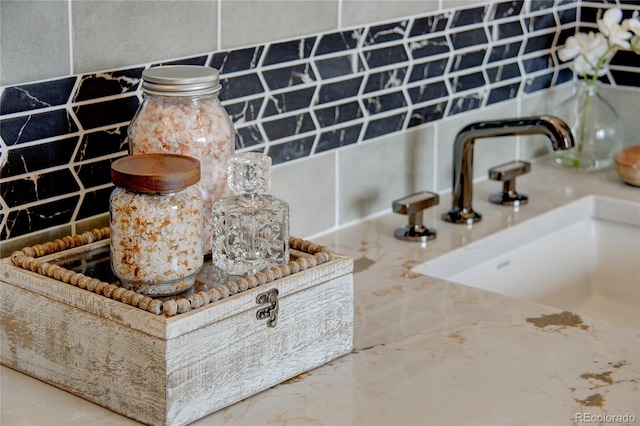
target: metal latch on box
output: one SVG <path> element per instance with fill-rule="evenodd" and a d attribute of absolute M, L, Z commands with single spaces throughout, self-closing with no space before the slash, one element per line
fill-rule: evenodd
<path fill-rule="evenodd" d="M 260 309 L 256 312 L 256 318 L 259 320 L 267 320 L 266 327 L 275 327 L 277 322 L 278 310 L 279 312 L 278 290 L 274 288 L 266 292 L 257 295 L 256 299 L 256 303 L 259 305 L 269 304 L 269 306 L 264 307 Z"/>

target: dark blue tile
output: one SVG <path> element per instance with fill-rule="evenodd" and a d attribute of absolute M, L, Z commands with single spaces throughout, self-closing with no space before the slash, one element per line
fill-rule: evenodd
<path fill-rule="evenodd" d="M 222 75 L 242 71 L 252 70 L 257 68 L 264 46 L 259 46 L 248 48 L 214 53 L 210 65 L 211 67 L 217 69 Z"/>
<path fill-rule="evenodd" d="M 351 53 L 346 55 L 338 57 L 325 59 L 316 59 L 315 61 L 317 69 L 322 79 L 326 79 L 358 73 L 364 71 L 364 66 L 360 60 L 358 53 Z"/>
<path fill-rule="evenodd" d="M 580 24 L 589 23 L 596 23 L 597 18 L 601 17 L 603 13 L 600 8 L 583 5 L 580 9 Z"/>
<path fill-rule="evenodd" d="M 520 77 L 521 75 L 519 67 L 517 63 L 513 62 L 499 65 L 494 67 L 487 68 L 486 72 L 490 83 L 493 83 L 506 80 L 513 78 Z"/>
<path fill-rule="evenodd" d="M 309 57 L 313 48 L 316 38 L 317 37 L 309 37 L 309 38 L 277 43 L 268 46 L 264 55 L 263 65 L 270 65 L 292 61 L 305 59 Z"/>
<path fill-rule="evenodd" d="M 267 138 L 272 141 L 311 131 L 316 130 L 314 123 L 309 113 L 305 113 L 297 115 L 263 122 L 263 127 L 266 133 Z"/>
<path fill-rule="evenodd" d="M 315 54 L 316 56 L 348 50 L 355 49 L 363 35 L 363 29 L 356 29 L 358 30 L 344 31 L 328 34 L 321 36 L 317 43 Z"/>
<path fill-rule="evenodd" d="M 403 130 L 406 113 L 404 113 L 395 115 L 378 119 L 373 119 L 368 122 L 363 139 L 368 140 L 381 136 L 401 131 Z"/>
<path fill-rule="evenodd" d="M 363 125 L 362 122 L 354 125 L 328 131 L 321 133 L 318 143 L 315 150 L 316 153 L 324 152 L 333 149 L 354 144 L 358 142 Z"/>
<path fill-rule="evenodd" d="M 289 161 L 307 157 L 310 155 L 315 138 L 314 136 L 310 136 L 276 145 L 271 145 L 269 148 L 268 155 L 272 158 L 272 162 L 274 165 L 283 163 Z"/>
<path fill-rule="evenodd" d="M 105 159 L 92 162 L 86 162 L 80 165 L 75 166 L 74 169 L 82 185 L 85 189 L 89 189 L 111 183 L 111 164 L 116 158 L 112 158 L 110 159 Z M 123 156 L 128 154 L 123 153 Z"/>
<path fill-rule="evenodd" d="M 521 0 L 515 0 L 511 1 L 505 1 L 497 3 L 492 6 L 491 11 L 488 17 L 488 20 L 501 19 L 519 15 L 521 13 L 524 2 Z"/>
<path fill-rule="evenodd" d="M 528 32 L 533 32 L 556 27 L 556 23 L 555 18 L 553 13 L 546 14 L 525 18 L 525 27 Z"/>
<path fill-rule="evenodd" d="M 397 87 L 399 87 L 403 85 L 407 70 L 407 67 L 401 67 L 390 70 L 379 72 L 374 72 L 370 74 L 365 84 L 364 93 L 369 93 L 375 91 Z"/>
<path fill-rule="evenodd" d="M 450 64 L 449 72 L 461 71 L 470 68 L 482 66 L 487 49 L 482 49 L 476 51 L 468 52 L 461 54 L 456 54 L 452 60 Z"/>
<path fill-rule="evenodd" d="M 574 74 L 572 70 L 570 68 L 566 68 L 564 69 L 560 69 L 556 74 L 556 79 L 554 84 L 557 86 L 565 83 L 573 81 Z"/>
<path fill-rule="evenodd" d="M 636 68 L 640 74 L 640 54 L 635 53 L 631 51 L 618 50 L 610 62 L 610 65 L 619 65 L 627 67 Z"/>
<path fill-rule="evenodd" d="M 79 138 L 77 137 L 72 137 L 46 143 L 42 143 L 34 145 L 20 146 L 7 150 L 7 160 L 1 170 L 0 176 L 4 179 L 11 177 L 44 169 L 68 164 L 71 160 Z"/>
<path fill-rule="evenodd" d="M 316 77 L 309 63 L 298 64 L 298 65 L 270 70 L 264 70 L 262 74 L 268 87 L 273 90 L 286 88 L 315 81 Z"/>
<path fill-rule="evenodd" d="M 531 12 L 544 10 L 544 9 L 548 9 L 553 7 L 555 3 L 555 0 L 536 0 L 530 2 L 530 10 Z"/>
<path fill-rule="evenodd" d="M 449 78 L 450 84 L 453 91 L 455 93 L 462 91 L 468 90 L 483 86 L 487 83 L 481 71 L 468 74 L 462 75 L 457 75 Z"/>
<path fill-rule="evenodd" d="M 208 59 L 208 55 L 203 55 L 201 56 L 183 58 L 176 60 L 168 61 L 154 64 L 151 66 L 170 65 L 186 65 L 205 66 Z"/>
<path fill-rule="evenodd" d="M 40 83 L 27 84 L 23 85 L 6 87 L 2 93 L 0 100 L 0 114 L 3 115 L 28 111 L 55 106 L 63 105 L 68 101 L 77 78 L 75 76 L 62 79 Z"/>
<path fill-rule="evenodd" d="M 521 36 L 524 34 L 520 20 L 514 21 L 501 23 L 492 25 L 491 30 L 491 38 L 495 41 L 503 40 L 508 38 Z"/>
<path fill-rule="evenodd" d="M 416 104 L 436 99 L 443 98 L 449 96 L 447 88 L 444 81 L 437 81 L 422 85 L 417 87 L 409 88 L 408 91 L 412 103 Z"/>
<path fill-rule="evenodd" d="M 53 137 L 62 136 L 77 132 L 78 128 L 66 109 L 53 110 L 53 111 L 14 118 L 0 120 L 0 134 L 5 143 L 9 146 Z"/>
<path fill-rule="evenodd" d="M 558 11 L 558 18 L 561 25 L 564 25 L 574 23 L 574 25 L 577 21 L 577 8 L 574 7 L 569 9 L 561 10 Z"/>
<path fill-rule="evenodd" d="M 300 109 L 307 108 L 311 105 L 315 91 L 315 87 L 312 87 L 279 94 L 272 94 L 269 98 L 262 117 L 268 117 L 295 111 Z"/>
<path fill-rule="evenodd" d="M 114 188 L 110 187 L 98 189 L 99 190 L 88 191 L 84 193 L 76 219 L 79 220 L 85 219 L 100 215 L 109 211 L 109 197 Z"/>
<path fill-rule="evenodd" d="M 439 14 L 431 16 L 419 18 L 415 19 L 412 25 L 409 33 L 409 37 L 413 37 L 430 34 L 441 31 L 444 31 L 451 14 L 447 12 L 448 13 Z"/>
<path fill-rule="evenodd" d="M 487 101 L 487 105 L 489 105 L 500 102 L 515 98 L 518 94 L 520 82 L 498 87 L 491 88 Z"/>
<path fill-rule="evenodd" d="M 415 109 L 412 111 L 408 127 L 413 127 L 430 122 L 442 119 L 444 116 L 444 112 L 446 111 L 447 101 L 443 101 L 438 103 L 420 108 Z"/>
<path fill-rule="evenodd" d="M 224 107 L 231 120 L 235 123 L 240 123 L 252 121 L 258 119 L 261 106 L 263 102 L 263 98 L 258 98 L 245 101 L 228 104 L 225 104 Z"/>
<path fill-rule="evenodd" d="M 74 111 L 83 129 L 87 130 L 99 127 L 113 125 L 128 122 L 132 119 L 138 107 L 139 103 L 138 98 L 134 95 L 131 96 L 92 104 L 79 105 L 75 107 Z"/>
<path fill-rule="evenodd" d="M 128 126 L 123 126 L 112 129 L 93 131 L 84 134 L 74 161 L 79 162 L 114 154 L 120 152 L 128 152 L 127 135 Z"/>
<path fill-rule="evenodd" d="M 447 40 L 444 36 L 439 36 L 430 38 L 413 42 L 409 44 L 409 50 L 413 59 L 418 59 L 440 54 L 449 53 L 451 49 Z"/>
<path fill-rule="evenodd" d="M 318 98 L 318 103 L 321 104 L 331 102 L 356 96 L 358 93 L 363 80 L 362 75 L 357 77 L 337 82 L 325 83 L 320 87 Z"/>
<path fill-rule="evenodd" d="M 373 115 L 397 109 L 402 108 L 407 106 L 407 103 L 402 92 L 398 91 L 393 93 L 382 95 L 368 97 L 364 99 L 364 103 L 370 115 Z"/>
<path fill-rule="evenodd" d="M 553 73 L 549 73 L 532 78 L 528 78 L 524 84 L 524 93 L 531 93 L 545 89 L 551 87 L 553 77 Z"/>
<path fill-rule="evenodd" d="M 402 44 L 387 47 L 366 51 L 364 54 L 365 60 L 368 64 L 370 69 L 388 65 L 392 65 L 395 64 L 400 65 L 400 63 L 408 60 L 407 54 Z"/>
<path fill-rule="evenodd" d="M 355 101 L 348 102 L 330 107 L 316 109 L 315 114 L 321 127 L 326 127 L 362 118 L 364 114 L 358 102 L 354 100 Z"/>
<path fill-rule="evenodd" d="M 544 55 L 537 57 L 525 59 L 523 61 L 524 71 L 527 73 L 532 73 L 538 71 L 544 70 L 553 67 L 553 60 L 549 54 L 544 54 Z"/>
<path fill-rule="evenodd" d="M 485 17 L 487 6 L 483 6 L 481 7 L 476 7 L 468 9 L 457 10 L 453 16 L 451 26 L 452 28 L 457 27 L 478 23 L 482 23 Z"/>
<path fill-rule="evenodd" d="M 236 128 L 236 149 L 241 149 L 246 148 L 251 146 L 255 146 L 263 143 L 264 139 L 261 133 L 257 124 L 248 125 Z"/>
<path fill-rule="evenodd" d="M 1 191 L 2 197 L 10 208 L 33 203 L 77 191 L 80 189 L 73 175 L 69 169 L 65 168 L 60 170 L 41 174 L 35 177 L 20 178 L 4 182 Z"/>
<path fill-rule="evenodd" d="M 515 58 L 518 54 L 522 45 L 521 40 L 516 42 L 500 45 L 495 45 L 492 47 L 488 62 L 490 63 L 493 62 L 513 58 Z"/>
<path fill-rule="evenodd" d="M 409 82 L 419 81 L 443 75 L 446 69 L 448 59 L 444 58 L 424 63 L 414 64 L 411 73 L 409 77 Z"/>
<path fill-rule="evenodd" d="M 454 49 L 460 49 L 472 46 L 482 45 L 488 42 L 486 34 L 483 28 L 479 28 L 471 30 L 452 34 L 450 36 Z"/>
<path fill-rule="evenodd" d="M 640 73 L 636 72 L 625 71 L 619 70 L 610 70 L 613 79 L 617 85 L 623 86 L 636 87 L 640 87 Z"/>
<path fill-rule="evenodd" d="M 109 96 L 121 95 L 125 93 L 131 93 L 136 91 L 141 80 L 144 68 L 137 68 L 128 70 L 85 75 L 81 77 L 73 101 L 84 101 Z"/>
<path fill-rule="evenodd" d="M 10 238 L 14 238 L 31 233 L 48 229 L 55 226 L 68 224 L 72 219 L 80 197 L 77 194 L 69 197 L 46 203 L 36 205 L 11 211 L 7 215 L 6 224 L 0 232 L 0 240 L 6 240 Z"/>
<path fill-rule="evenodd" d="M 408 21 L 401 21 L 388 24 L 377 25 L 370 27 L 364 40 L 364 46 L 374 45 L 381 43 L 394 41 L 403 39 L 407 31 Z"/>
<path fill-rule="evenodd" d="M 264 89 L 260 80 L 256 74 L 253 73 L 245 75 L 233 77 L 229 77 L 221 79 L 221 83 L 222 87 L 219 96 L 222 101 L 235 99 L 253 95 L 257 95 L 263 93 Z"/>
<path fill-rule="evenodd" d="M 484 98 L 482 93 L 475 93 L 455 98 L 452 99 L 450 103 L 451 106 L 448 115 L 451 116 L 455 115 L 476 109 L 480 107 Z"/>

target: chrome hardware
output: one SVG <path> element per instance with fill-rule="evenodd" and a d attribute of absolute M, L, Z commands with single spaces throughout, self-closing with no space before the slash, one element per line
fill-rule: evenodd
<path fill-rule="evenodd" d="M 489 201 L 495 204 L 516 206 L 525 205 L 528 201 L 528 196 L 516 193 L 516 177 L 528 173 L 531 167 L 529 162 L 521 161 L 513 161 L 493 167 L 489 171 L 489 179 L 503 182 L 503 192 L 490 195 Z"/>
<path fill-rule="evenodd" d="M 403 227 L 397 228 L 394 233 L 395 238 L 407 241 L 423 242 L 436 238 L 436 229 L 425 227 L 423 224 L 423 210 L 439 204 L 439 195 L 428 191 L 422 191 L 394 201 L 392 204 L 393 212 L 408 215 L 409 224 Z"/>
<path fill-rule="evenodd" d="M 541 134 L 547 136 L 551 143 L 554 150 L 562 150 L 572 148 L 575 144 L 573 136 L 569 127 L 563 120 L 553 116 L 536 116 L 532 117 L 474 123 L 465 127 L 457 134 L 453 147 L 453 165 L 452 206 L 451 210 L 442 214 L 442 219 L 449 222 L 461 224 L 470 224 L 481 220 L 481 215 L 473 210 L 472 205 L 473 155 L 474 143 L 476 139 L 490 137 Z"/>
<path fill-rule="evenodd" d="M 274 327 L 276 326 L 279 309 L 278 290 L 276 289 L 272 289 L 268 291 L 257 295 L 256 299 L 256 303 L 259 305 L 269 304 L 269 306 L 259 309 L 256 313 L 256 318 L 259 320 L 267 320 L 266 327 Z"/>

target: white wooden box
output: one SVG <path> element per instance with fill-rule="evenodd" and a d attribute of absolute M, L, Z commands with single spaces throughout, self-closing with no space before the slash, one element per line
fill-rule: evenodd
<path fill-rule="evenodd" d="M 350 352 L 353 340 L 353 260 L 333 253 L 330 261 L 172 317 L 155 314 L 13 265 L 9 257 L 0 261 L 1 330 L 1 364 L 54 385 L 95 403 L 143 423 L 157 425 L 184 425 Z M 258 319 L 257 311 L 266 306 L 257 303 L 258 295 L 277 289 L 279 309 L 276 327 L 267 327 L 267 321 Z"/>

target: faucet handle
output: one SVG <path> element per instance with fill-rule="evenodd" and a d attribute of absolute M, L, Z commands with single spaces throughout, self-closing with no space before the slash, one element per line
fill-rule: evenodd
<path fill-rule="evenodd" d="M 436 229 L 425 227 L 423 224 L 423 210 L 439 204 L 439 195 L 435 193 L 426 191 L 416 193 L 412 194 L 397 200 L 393 201 L 392 206 L 393 212 L 408 215 L 409 224 L 405 226 L 396 229 L 394 235 L 396 238 L 407 241 L 424 242 L 436 238 Z"/>
<path fill-rule="evenodd" d="M 529 201 L 527 195 L 516 193 L 516 177 L 530 172 L 530 163 L 525 161 L 513 161 L 493 167 L 489 171 L 489 179 L 503 182 L 503 192 L 494 194 L 489 197 L 489 201 L 495 204 L 517 206 L 526 204 Z"/>

